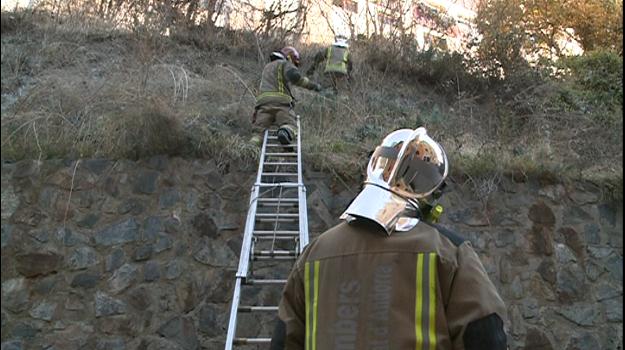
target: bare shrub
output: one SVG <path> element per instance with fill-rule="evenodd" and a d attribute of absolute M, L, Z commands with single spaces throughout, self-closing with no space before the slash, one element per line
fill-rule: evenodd
<path fill-rule="evenodd" d="M 33 29 L 34 27 L 33 19 L 35 19 L 32 13 L 28 11 L 17 11 L 7 12 L 3 11 L 1 14 L 0 24 L 0 28 L 3 34 L 7 35 L 8 34 L 18 31 L 21 33 L 26 33 Z"/>
<path fill-rule="evenodd" d="M 157 99 L 146 99 L 136 101 L 125 108 L 124 112 L 117 115 L 112 115 L 105 119 L 99 129 L 104 134 L 101 140 L 100 150 L 105 154 L 112 154 L 135 159 L 158 154 L 179 155 L 187 152 L 186 140 L 181 123 L 174 111 L 165 103 Z"/>
<path fill-rule="evenodd" d="M 147 41 L 133 40 L 129 42 L 135 46 L 136 59 L 126 53 L 113 51 L 107 56 L 102 52 L 90 57 L 91 51 L 82 46 L 77 47 L 59 39 L 42 48 L 36 56 L 44 73 L 32 78 L 31 87 L 23 96 L 17 98 L 9 113 L 3 113 L 2 126 L 3 155 L 11 159 L 42 153 L 44 157 L 92 155 L 135 158 L 157 153 L 172 154 L 189 154 L 190 150 L 189 131 L 185 128 L 194 121 L 215 118 L 231 119 L 241 113 L 240 103 L 228 110 L 220 109 L 223 101 L 232 99 L 234 87 L 240 88 L 239 83 L 231 80 L 231 74 L 215 66 L 207 75 L 210 79 L 199 76 L 182 65 L 159 63 L 163 61 L 164 46 Z M 71 54 L 70 50 L 60 48 L 78 49 L 84 51 L 82 55 Z M 33 137 L 34 130 L 39 130 L 38 146 Z M 252 98 L 242 94 L 236 97 L 241 101 L 243 97 Z M 7 76 L 3 76 L 3 85 Z"/>
<path fill-rule="evenodd" d="M 445 52 L 435 49 L 422 50 L 410 36 L 396 39 L 377 38 L 372 41 L 364 41 L 357 43 L 356 53 L 363 57 L 364 63 L 408 83 L 417 83 L 434 88 L 437 92 L 455 95 L 459 84 L 462 90 L 474 93 L 483 92 L 488 85 L 488 80 L 473 68 L 475 63 L 467 56 L 454 52 Z"/>

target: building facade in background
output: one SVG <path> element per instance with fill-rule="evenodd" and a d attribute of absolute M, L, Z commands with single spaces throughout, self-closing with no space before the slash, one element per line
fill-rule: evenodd
<path fill-rule="evenodd" d="M 470 1 L 436 0 L 224 0 L 222 6 L 217 24 L 235 29 L 255 29 L 259 31 L 282 28 L 287 31 L 300 28 L 305 42 L 326 44 L 332 41 L 337 33 L 353 38 L 378 36 L 413 36 L 421 49 L 438 48 L 445 50 L 463 51 L 466 43 L 476 32 L 473 25 L 475 15 L 475 3 Z"/>
<path fill-rule="evenodd" d="M 244 30 L 253 30 L 260 33 L 271 33 L 280 32 L 286 37 L 291 33 L 301 35 L 302 40 L 309 43 L 327 44 L 333 41 L 336 34 L 343 34 L 350 38 L 379 36 L 394 37 L 414 37 L 418 47 L 423 49 L 434 48 L 453 51 L 464 51 L 466 44 L 476 33 L 473 24 L 475 16 L 476 0 L 197 0 L 203 3 L 216 26 Z M 2 9 L 31 8 L 41 2 L 37 0 L 2 0 Z M 62 0 L 56 4 L 63 4 Z"/>

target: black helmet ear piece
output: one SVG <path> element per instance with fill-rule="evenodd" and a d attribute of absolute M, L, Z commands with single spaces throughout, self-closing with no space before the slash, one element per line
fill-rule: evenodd
<path fill-rule="evenodd" d="M 437 200 L 444 194 L 445 190 L 444 190 L 446 186 L 447 186 L 445 181 L 443 181 L 437 189 L 431 195 L 434 200 Z"/>

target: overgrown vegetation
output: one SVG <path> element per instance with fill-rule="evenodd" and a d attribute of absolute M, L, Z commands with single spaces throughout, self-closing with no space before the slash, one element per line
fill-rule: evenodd
<path fill-rule="evenodd" d="M 540 57 L 557 58 L 574 49 L 575 43 L 579 43 L 585 52 L 597 50 L 610 50 L 621 56 L 623 49 L 623 0 L 617 0 L 499 0 L 485 0 L 479 2 L 476 21 L 478 30 L 482 37 L 480 42 L 476 44 L 477 53 L 480 59 L 490 71 L 495 72 L 501 69 L 508 75 L 525 63 L 524 57 Z"/>
<path fill-rule="evenodd" d="M 132 31 L 118 29 L 107 21 L 90 17 L 53 17 L 44 12 L 2 12 L 2 160 L 98 157 L 139 158 L 157 154 L 213 158 L 220 164 L 255 160 L 258 152 L 248 141 L 251 135 L 250 120 L 260 72 L 269 53 L 286 42 L 284 37 L 230 31 L 207 25 L 176 27 L 168 37 L 143 29 Z M 622 175 L 622 57 L 611 51 L 592 51 L 582 56 L 559 60 L 556 66 L 519 64 L 503 78 L 485 74 L 478 62 L 456 54 L 419 50 L 404 38 L 356 40 L 352 46 L 355 65 L 350 89 L 334 99 L 296 88 L 296 110 L 302 117 L 306 164 L 351 180 L 359 179 L 370 151 L 386 133 L 398 128 L 424 126 L 448 149 L 455 175 L 469 178 L 484 191 L 506 173 L 520 180 L 529 177 L 564 177 L 593 179 L 613 189 Z M 300 45 L 305 70 L 319 47 Z"/>

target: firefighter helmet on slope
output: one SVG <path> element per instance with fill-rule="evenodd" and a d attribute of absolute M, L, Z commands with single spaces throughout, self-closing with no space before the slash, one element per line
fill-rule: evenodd
<path fill-rule="evenodd" d="M 389 234 L 396 230 L 403 231 L 410 229 L 422 218 L 440 195 L 446 177 L 448 173 L 448 162 L 444 149 L 436 142 L 428 136 L 425 128 L 421 127 L 414 130 L 410 129 L 400 129 L 389 134 L 376 149 L 372 155 L 367 167 L 367 177 L 363 190 L 353 201 L 341 217 L 345 219 L 359 217 L 370 219 L 381 225 Z"/>
<path fill-rule="evenodd" d="M 280 51 L 284 57 L 286 59 L 292 62 L 295 66 L 299 66 L 300 62 L 300 56 L 299 52 L 293 47 L 291 46 L 287 46 L 283 48 Z"/>
<path fill-rule="evenodd" d="M 335 40 L 333 44 L 333 46 L 347 48 L 349 47 L 348 38 L 347 36 L 342 34 L 338 34 L 337 36 L 336 34 Z"/>

